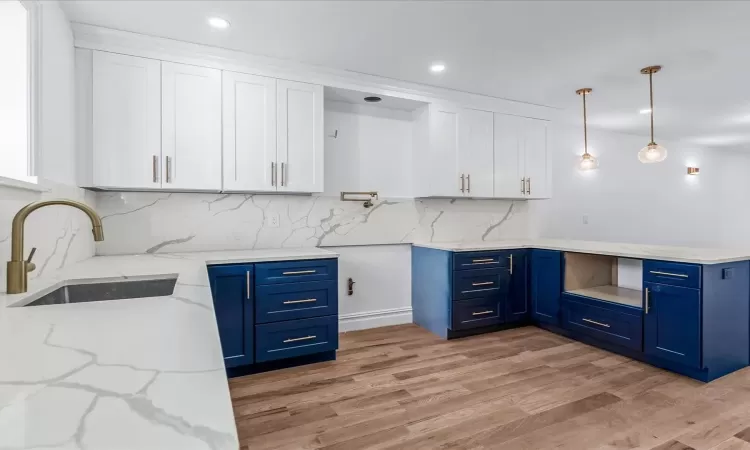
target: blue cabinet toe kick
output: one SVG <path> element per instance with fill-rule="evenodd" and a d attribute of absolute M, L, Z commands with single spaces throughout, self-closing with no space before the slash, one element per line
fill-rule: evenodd
<path fill-rule="evenodd" d="M 338 259 L 313 260 L 208 266 L 208 271 L 225 364 L 229 376 L 237 376 L 313 362 L 335 359 L 335 352 L 338 347 Z"/>

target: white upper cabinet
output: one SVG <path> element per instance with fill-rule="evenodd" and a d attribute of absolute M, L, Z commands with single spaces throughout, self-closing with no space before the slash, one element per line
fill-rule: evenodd
<path fill-rule="evenodd" d="M 323 177 L 324 158 L 323 125 L 324 109 L 323 86 L 282 80 L 277 80 L 277 123 L 276 186 L 278 191 L 293 192 L 322 192 L 324 188 Z"/>
<path fill-rule="evenodd" d="M 160 165 L 161 157 L 161 131 L 160 62 L 156 60 L 102 52 L 93 52 L 90 71 L 91 83 L 83 89 L 90 89 L 90 110 L 91 129 L 84 131 L 91 133 L 91 149 L 82 157 L 91 158 L 81 166 L 90 168 L 91 173 L 85 175 L 85 185 L 129 189 L 152 189 L 161 187 Z"/>
<path fill-rule="evenodd" d="M 163 188 L 181 190 L 203 190 L 218 191 L 222 189 L 222 115 L 221 70 L 188 65 L 162 62 L 162 124 Z"/>
<path fill-rule="evenodd" d="M 459 127 L 459 109 L 450 106 L 433 104 L 428 106 L 428 122 L 429 132 L 425 151 L 420 161 L 415 161 L 416 169 L 425 177 L 429 196 L 438 196 L 453 197 L 461 195 L 461 182 L 458 169 Z"/>
<path fill-rule="evenodd" d="M 547 198 L 551 197 L 551 175 L 549 159 L 547 122 L 543 120 L 532 119 L 496 113 L 494 117 L 495 197 L 508 198 L 527 198 L 532 199 Z"/>
<path fill-rule="evenodd" d="M 277 116 L 276 79 L 231 72 L 223 72 L 223 189 L 227 191 L 276 191 L 276 124 Z"/>
<path fill-rule="evenodd" d="M 493 197 L 494 188 L 493 151 L 493 112 L 468 109 L 462 109 L 459 114 L 459 144 L 458 159 L 460 176 L 465 184 L 463 194 L 470 197 Z"/>

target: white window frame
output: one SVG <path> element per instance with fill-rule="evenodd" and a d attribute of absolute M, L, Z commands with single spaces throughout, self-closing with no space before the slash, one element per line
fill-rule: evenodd
<path fill-rule="evenodd" d="M 38 0 L 20 0 L 21 5 L 26 8 L 28 15 L 28 24 L 27 28 L 28 34 L 28 82 L 27 103 L 28 107 L 27 128 L 27 172 L 24 178 L 13 178 L 0 176 L 0 186 L 5 186 L 38 191 L 43 191 L 38 183 L 37 168 L 38 156 L 41 152 L 41 76 L 42 28 L 41 23 L 42 8 Z"/>

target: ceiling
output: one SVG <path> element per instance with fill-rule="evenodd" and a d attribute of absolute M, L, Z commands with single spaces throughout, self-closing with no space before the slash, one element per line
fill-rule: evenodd
<path fill-rule="evenodd" d="M 683 139 L 701 146 L 750 148 L 750 58 L 746 57 L 750 34 L 750 2 L 736 1 L 438 1 L 90 1 L 72 0 L 61 2 L 69 20 L 313 64 L 562 108 L 565 122 L 580 123 L 580 98 L 573 92 L 580 87 L 594 88 L 588 104 L 591 127 L 647 136 L 649 118 L 638 111 L 648 106 L 648 81 L 638 70 L 647 65 L 660 64 L 665 68 L 654 76 L 656 139 Z M 206 26 L 206 17 L 216 15 L 230 20 L 231 29 L 219 32 Z M 445 62 L 446 71 L 436 76 L 427 69 L 435 61 Z"/>

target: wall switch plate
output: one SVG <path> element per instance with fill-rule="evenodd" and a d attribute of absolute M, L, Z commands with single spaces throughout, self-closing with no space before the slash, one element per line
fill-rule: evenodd
<path fill-rule="evenodd" d="M 734 269 L 732 268 L 725 268 L 723 269 L 722 270 L 722 279 L 732 279 L 734 274 Z"/>
<path fill-rule="evenodd" d="M 584 214 L 582 217 L 582 223 L 584 224 L 588 224 L 589 222 L 589 218 L 588 214 Z"/>
<path fill-rule="evenodd" d="M 276 212 L 267 212 L 266 215 L 266 226 L 273 228 L 278 228 L 280 219 L 279 218 L 279 214 Z"/>

